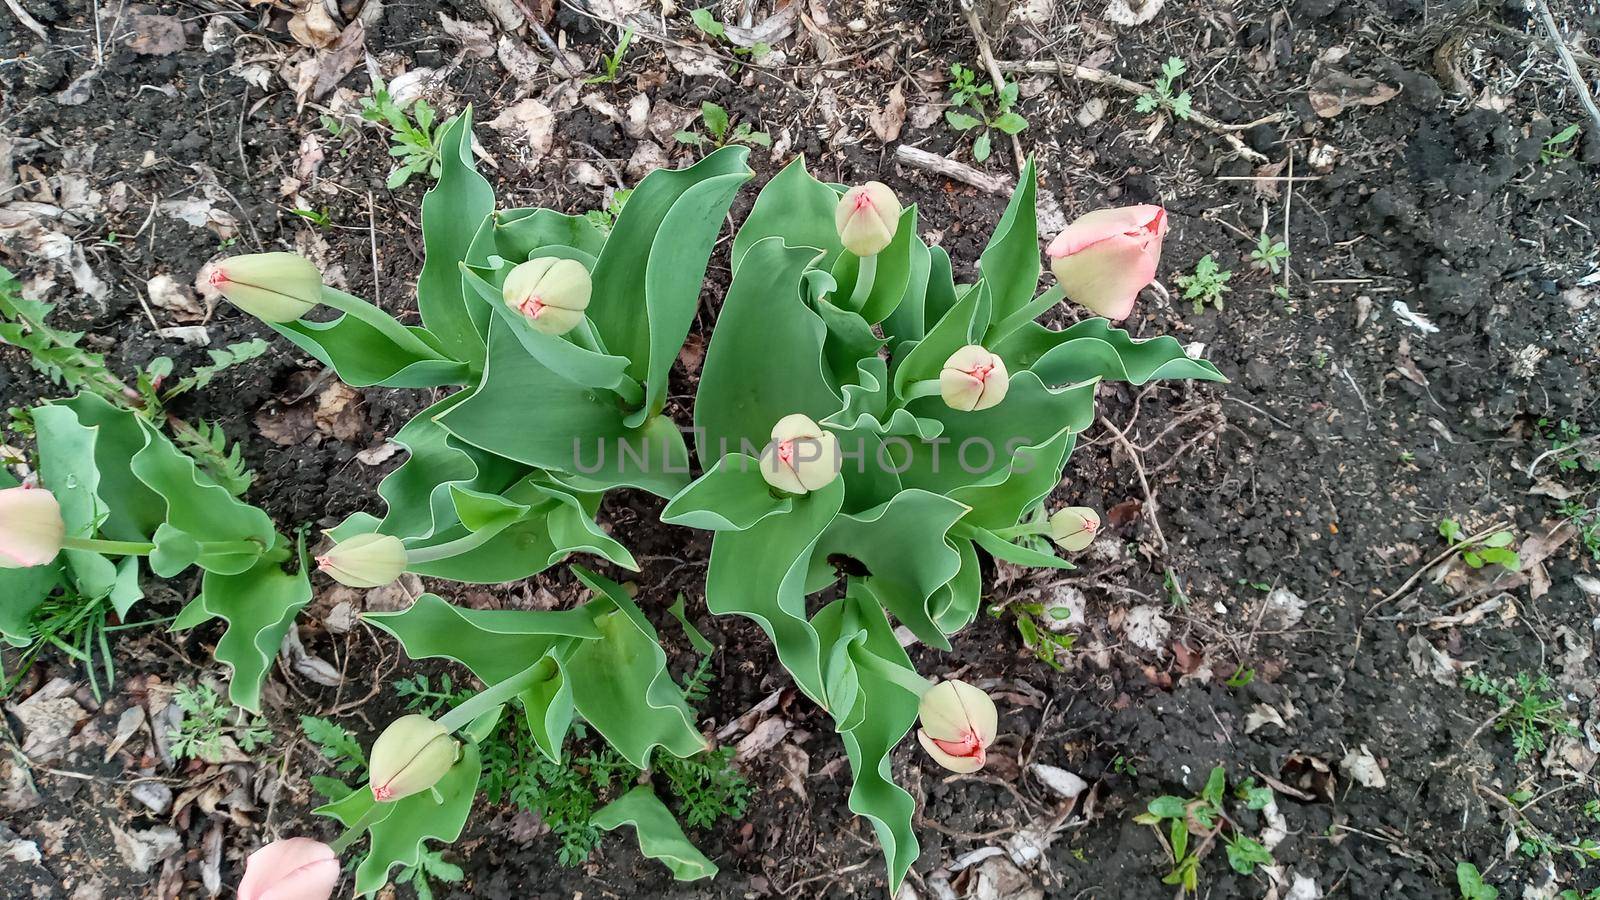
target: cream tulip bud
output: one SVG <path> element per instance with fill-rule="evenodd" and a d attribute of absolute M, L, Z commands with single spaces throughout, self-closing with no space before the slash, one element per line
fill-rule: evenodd
<path fill-rule="evenodd" d="M 886 248 L 894 239 L 902 211 L 901 205 L 892 190 L 880 182 L 872 181 L 852 188 L 845 192 L 836 207 L 835 216 L 836 228 L 843 246 L 852 253 L 860 257 L 874 256 Z"/>
<path fill-rule="evenodd" d="M 760 462 L 761 474 L 770 486 L 792 493 L 803 494 L 828 486 L 838 475 L 843 464 L 836 436 L 802 414 L 792 414 L 781 419 L 773 428 L 770 442 L 763 452 Z"/>
<path fill-rule="evenodd" d="M 269 323 L 287 323 L 300 318 L 321 302 L 323 286 L 321 273 L 311 262 L 296 254 L 285 252 L 271 252 L 226 258 L 213 264 L 207 280 L 231 303 L 247 313 Z"/>
<path fill-rule="evenodd" d="M 409 714 L 393 721 L 378 738 L 371 751 L 369 771 L 371 791 L 376 802 L 390 802 L 431 789 L 455 764 L 458 754 L 458 744 L 445 728 L 427 717 L 419 714 Z"/>
<path fill-rule="evenodd" d="M 370 533 L 355 536 L 340 542 L 317 558 L 319 568 L 341 584 L 356 588 L 373 588 L 388 585 L 405 572 L 408 563 L 406 548 L 399 538 L 382 534 Z"/>
<path fill-rule="evenodd" d="M 1001 357 L 978 345 L 968 345 L 958 350 L 947 359 L 939 375 L 941 395 L 945 403 L 954 409 L 964 411 L 978 411 L 996 406 L 1004 399 L 1009 388 L 1009 380 L 1006 367 Z"/>
<path fill-rule="evenodd" d="M 918 741 L 940 766 L 959 773 L 972 773 L 982 768 L 986 761 L 986 750 L 996 737 L 998 716 L 994 702 L 981 690 L 960 680 L 950 680 L 935 685 L 924 694 L 919 705 L 920 728 L 917 733 Z"/>
<path fill-rule="evenodd" d="M 1100 518 L 1096 511 L 1087 507 L 1066 507 L 1052 514 L 1049 521 L 1051 538 L 1063 549 L 1074 552 L 1087 548 L 1094 540 L 1100 527 Z"/>
<path fill-rule="evenodd" d="M 28 568 L 49 563 L 61 552 L 65 535 L 65 526 L 59 503 L 52 492 L 43 488 L 21 486 L 0 490 L 0 569 Z"/>
<path fill-rule="evenodd" d="M 503 299 L 508 306 L 522 314 L 537 331 L 552 335 L 565 334 L 580 324 L 591 299 L 592 279 L 588 270 L 577 260 L 549 257 L 541 257 L 517 264 L 508 275 L 503 286 Z"/>

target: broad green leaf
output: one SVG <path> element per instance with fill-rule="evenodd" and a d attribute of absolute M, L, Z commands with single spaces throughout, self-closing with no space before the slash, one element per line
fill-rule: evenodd
<path fill-rule="evenodd" d="M 766 517 L 791 511 L 793 501 L 789 497 L 779 499 L 760 473 L 760 460 L 741 453 L 730 453 L 718 459 L 708 471 L 671 500 L 660 516 L 663 523 L 716 531 L 725 530 L 741 531 L 749 528 Z"/>
<path fill-rule="evenodd" d="M 973 157 L 976 162 L 983 163 L 990 157 L 992 150 L 992 139 L 990 131 L 984 130 L 975 140 L 973 146 Z"/>
<path fill-rule="evenodd" d="M 968 114 L 950 110 L 945 112 L 945 120 L 952 128 L 958 131 L 967 131 L 982 125 L 982 121 Z"/>
<path fill-rule="evenodd" d="M 1069 384 L 1096 378 L 1142 384 L 1152 380 L 1187 378 L 1216 381 L 1227 381 L 1210 362 L 1188 358 L 1180 341 L 1168 336 L 1134 340 L 1125 330 L 1113 327 L 1106 319 L 1095 317 L 1055 332 L 1034 322 L 1026 325 L 994 350 L 1019 369 L 1032 369 L 1046 384 Z"/>
<path fill-rule="evenodd" d="M 950 541 L 961 557 L 961 566 L 956 576 L 938 591 L 930 604 L 935 621 L 945 634 L 952 634 L 965 627 L 975 618 L 981 602 L 982 582 L 981 564 L 972 540 L 956 538 Z"/>
<path fill-rule="evenodd" d="M 529 470 L 526 465 L 491 454 L 455 438 L 436 420 L 471 394 L 464 391 L 449 396 L 414 416 L 391 440 L 409 451 L 408 459 L 382 480 L 378 489 L 389 510 L 375 530 L 403 538 L 429 538 L 457 524 L 451 489 L 457 486 L 479 491 L 498 492 L 518 482 Z"/>
<path fill-rule="evenodd" d="M 80 425 L 94 431 L 94 458 L 99 481 L 96 491 L 102 503 L 100 511 L 104 518 L 99 527 L 100 536 L 115 540 L 147 541 L 164 520 L 165 509 L 159 497 L 134 475 L 129 465 L 133 455 L 142 450 L 152 434 L 142 427 L 137 415 L 94 394 L 83 392 L 69 399 L 53 401 L 51 405 L 71 409 Z"/>
<path fill-rule="evenodd" d="M 979 320 L 982 296 L 981 285 L 967 290 L 963 297 L 938 320 L 923 338 L 910 347 L 899 361 L 894 372 L 894 393 L 904 398 L 913 382 L 938 378 L 944 364 L 954 352 L 972 343 L 982 324 Z"/>
<path fill-rule="evenodd" d="M 920 340 L 924 334 L 928 302 L 927 297 L 933 269 L 933 253 L 919 235 L 913 234 L 908 256 L 909 266 L 907 287 L 903 298 L 882 322 L 882 329 L 889 342 L 891 352 L 898 352 L 899 345 L 904 342 Z"/>
<path fill-rule="evenodd" d="M 397 612 L 363 614 L 364 619 L 396 636 L 411 659 L 445 658 L 464 665 L 486 684 L 498 683 L 519 674 L 529 665 L 572 639 L 588 641 L 600 640 L 602 634 L 593 621 L 595 612 L 583 606 L 572 610 L 529 611 L 521 610 L 474 610 L 454 606 L 433 594 L 423 594 L 410 608 Z"/>
<path fill-rule="evenodd" d="M 492 252 L 516 264 L 532 258 L 537 250 L 551 246 L 561 246 L 575 249 L 591 257 L 598 257 L 604 246 L 606 238 L 586 217 L 565 215 L 546 208 L 518 208 L 497 213 L 492 216 Z M 488 263 L 486 254 L 481 257 L 474 256 L 466 261 L 471 265 L 482 266 Z"/>
<path fill-rule="evenodd" d="M 394 868 L 418 866 L 427 841 L 453 842 L 458 839 L 471 811 L 482 769 L 477 744 L 465 740 L 458 761 L 435 785 L 434 790 L 417 793 L 385 805 L 391 807 L 368 830 L 368 851 L 356 870 L 355 890 L 358 895 L 372 894 L 384 886 Z M 348 827 L 361 820 L 375 804 L 370 791 L 363 786 L 342 799 L 314 810 L 317 814 L 333 817 Z"/>
<path fill-rule="evenodd" d="M 289 574 L 270 555 L 245 572 L 230 575 L 208 570 L 203 576 L 201 593 L 173 626 L 177 631 L 214 617 L 226 620 L 226 632 L 216 646 L 215 658 L 232 669 L 228 697 L 233 704 L 259 714 L 261 686 L 272 666 L 283 639 L 299 610 L 309 603 L 313 596 L 307 574 L 309 562 L 302 547 L 297 549 L 298 571 Z M 288 544 L 280 538 L 275 550 L 288 551 Z"/>
<path fill-rule="evenodd" d="M 837 308 L 828 298 L 818 298 L 812 305 L 827 329 L 823 351 L 825 370 L 831 391 L 836 397 L 842 390 L 843 385 L 850 383 L 857 374 L 858 366 L 864 358 L 875 356 L 885 341 L 876 335 L 868 321 L 856 312 Z"/>
<path fill-rule="evenodd" d="M 1070 562 L 1048 553 L 1023 547 L 1008 541 L 985 529 L 959 522 L 952 531 L 960 537 L 969 538 L 995 558 L 1021 566 L 1067 569 L 1075 568 Z"/>
<path fill-rule="evenodd" d="M 528 728 L 541 752 L 553 763 L 563 763 L 561 749 L 574 717 L 574 708 L 571 686 L 555 656 L 546 656 L 537 663 L 537 680 L 518 697 L 524 708 Z"/>
<path fill-rule="evenodd" d="M 736 276 L 749 250 L 766 238 L 779 237 L 791 248 L 810 247 L 823 252 L 817 267 L 831 271 L 837 258 L 843 251 L 833 218 L 842 192 L 812 177 L 807 170 L 803 156 L 797 158 L 778 173 L 761 191 L 751 211 L 735 235 L 731 258 Z"/>
<path fill-rule="evenodd" d="M 803 413 L 818 421 L 838 409 L 840 400 L 827 383 L 820 364 L 826 329 L 821 319 L 805 305 L 800 296 L 801 274 L 817 252 L 809 248 L 787 248 L 779 238 L 768 238 L 750 248 L 736 274 L 719 316 L 706 355 L 695 405 L 696 447 L 702 466 L 709 469 L 724 454 L 742 452 L 756 457 L 770 440 L 772 426 L 786 414 Z"/>
<path fill-rule="evenodd" d="M 1044 501 L 1060 482 L 1065 464 L 1075 443 L 1075 434 L 1064 429 L 1044 445 L 1016 448 L 1004 479 L 997 482 L 978 483 L 953 489 L 950 493 L 951 498 L 967 505 L 971 510 L 965 518 L 966 522 L 992 529 L 1008 528 L 1015 525 L 1026 512 Z"/>
<path fill-rule="evenodd" d="M 237 575 L 251 569 L 279 540 L 271 520 L 262 510 L 241 502 L 199 470 L 193 459 L 181 452 L 150 425 L 141 423 L 148 435 L 146 445 L 131 458 L 130 465 L 134 474 L 166 502 L 166 526 L 188 533 L 196 542 L 239 542 L 248 545 L 248 549 L 223 553 L 200 553 L 198 563 L 208 571 L 224 575 Z"/>
<path fill-rule="evenodd" d="M 1000 321 L 1024 306 L 1034 297 L 1042 268 L 1037 225 L 1036 199 L 1037 179 L 1034 161 L 1030 158 L 1020 174 L 1017 187 L 979 262 L 979 270 L 988 285 L 993 302 L 992 321 Z M 978 333 L 988 326 L 988 321 L 979 323 Z"/>
<path fill-rule="evenodd" d="M 1028 127 L 1028 122 L 1024 117 L 1014 112 L 1006 112 L 992 122 L 993 127 L 1009 135 L 1015 135 Z"/>
<path fill-rule="evenodd" d="M 674 815 L 660 800 L 649 785 L 639 785 L 594 813 L 590 820 L 592 826 L 610 832 L 624 825 L 634 825 L 641 854 L 665 864 L 678 881 L 692 881 L 716 876 L 718 868 L 688 841 Z"/>
<path fill-rule="evenodd" d="M 608 352 L 629 358 L 628 375 L 645 384 L 647 397 L 640 416 L 628 424 L 635 426 L 664 407 L 669 369 L 677 357 L 695 313 L 709 255 L 736 190 L 752 175 L 745 163 L 749 148 L 729 147 L 718 150 L 690 168 L 675 171 L 658 170 L 648 175 L 628 198 L 593 269 L 593 294 L 587 314 Z"/>
<path fill-rule="evenodd" d="M 323 304 L 343 312 L 338 318 L 323 323 L 303 319 L 271 326 L 282 335 L 325 365 L 332 367 L 343 382 L 353 386 L 430 387 L 467 383 L 469 376 L 469 365 L 451 358 L 431 342 L 433 336 L 419 328 L 404 326 L 368 302 L 330 287 L 323 287 Z"/>
<path fill-rule="evenodd" d="M 463 295 L 459 265 L 467 259 L 467 252 L 480 223 L 493 212 L 495 201 L 492 187 L 476 170 L 472 148 L 473 110 L 469 107 L 442 127 L 437 147 L 441 164 L 437 183 L 425 195 L 422 204 L 422 224 L 425 260 L 417 285 L 417 300 L 423 323 L 449 356 L 479 369 L 485 352 L 486 318 L 475 318 Z"/>
<path fill-rule="evenodd" d="M 58 560 L 48 564 L 20 569 L 0 569 L 0 638 L 16 646 L 24 646 L 32 642 L 33 636 L 29 624 L 32 613 L 62 583 L 62 563 Z M 0 489 L 15 487 L 19 482 L 4 468 L 0 466 Z"/>
<path fill-rule="evenodd" d="M 70 408 L 57 405 L 46 405 L 32 410 L 32 416 L 39 448 L 41 483 L 56 495 L 68 536 L 85 538 L 94 537 L 107 508 L 98 495 L 101 475 L 95 460 L 96 429 L 84 427 Z M 96 600 L 108 596 L 117 583 L 116 565 L 103 555 L 89 551 L 68 549 L 60 553 L 78 591 L 87 599 Z"/>

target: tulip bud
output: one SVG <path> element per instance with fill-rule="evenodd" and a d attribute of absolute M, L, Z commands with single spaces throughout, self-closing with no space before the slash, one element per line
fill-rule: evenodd
<path fill-rule="evenodd" d="M 379 802 L 391 802 L 432 788 L 457 761 L 458 744 L 442 726 L 422 714 L 410 714 L 394 720 L 377 739 L 371 751 L 369 773 L 373 798 Z"/>
<path fill-rule="evenodd" d="M 958 680 L 950 680 L 935 685 L 923 695 L 918 709 L 922 727 L 917 732 L 918 740 L 926 751 L 943 767 L 959 773 L 972 773 L 982 768 L 986 760 L 986 749 L 995 739 L 997 727 L 997 711 L 989 696 L 974 686 Z"/>
<path fill-rule="evenodd" d="M 945 403 L 954 409 L 964 411 L 978 411 L 996 406 L 1004 399 L 1009 388 L 1008 374 L 1003 359 L 979 345 L 968 345 L 958 350 L 947 359 L 940 373 L 941 394 Z"/>
<path fill-rule="evenodd" d="M 523 314 L 535 329 L 546 334 L 561 335 L 575 328 L 584 318 L 584 311 L 590 303 L 592 284 L 591 275 L 581 263 L 571 259 L 542 257 L 523 262 L 512 269 L 503 285 L 503 296 L 505 304 Z"/>
<path fill-rule="evenodd" d="M 295 837 L 274 841 L 260 848 L 247 858 L 245 874 L 237 889 L 237 900 L 328 900 L 339 881 L 340 867 L 338 856 L 328 845 L 308 838 Z"/>
<path fill-rule="evenodd" d="M 1168 225 L 1166 211 L 1155 204 L 1092 211 L 1076 219 L 1049 244 L 1046 252 L 1051 261 L 1051 269 L 1063 288 L 1068 299 L 1114 321 L 1120 321 L 1130 314 L 1139 291 L 1153 281 Z"/>
<path fill-rule="evenodd" d="M 843 465 L 836 437 L 803 414 L 792 414 L 781 419 L 772 429 L 772 440 L 762 454 L 760 466 L 762 476 L 773 487 L 796 494 L 803 494 L 825 487 L 837 477 Z"/>
<path fill-rule="evenodd" d="M 895 236 L 902 210 L 901 204 L 891 189 L 879 182 L 873 181 L 849 189 L 838 202 L 835 214 L 836 228 L 843 246 L 853 254 L 863 257 L 876 255 L 886 248 Z"/>
<path fill-rule="evenodd" d="M 269 323 L 284 323 L 296 320 L 321 302 L 323 285 L 321 273 L 311 262 L 296 254 L 284 252 L 271 252 L 231 257 L 214 263 L 207 280 L 232 303 L 247 313 Z"/>
<path fill-rule="evenodd" d="M 65 526 L 58 502 L 51 491 L 35 487 L 11 487 L 0 491 L 0 569 L 26 568 L 46 564 L 53 560 L 61 551 L 65 535 Z"/>
<path fill-rule="evenodd" d="M 1058 510 L 1049 519 L 1051 537 L 1063 549 L 1074 552 L 1083 550 L 1092 543 L 1100 527 L 1100 521 L 1097 511 L 1087 507 L 1069 507 Z"/>
<path fill-rule="evenodd" d="M 404 573 L 408 561 L 405 546 L 399 538 L 382 534 L 370 533 L 355 536 L 337 544 L 324 554 L 317 557 L 318 567 L 341 584 L 356 588 L 373 588 L 387 585 Z"/>

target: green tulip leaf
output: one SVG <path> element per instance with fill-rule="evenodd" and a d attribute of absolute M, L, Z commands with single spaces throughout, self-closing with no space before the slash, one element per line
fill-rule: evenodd
<path fill-rule="evenodd" d="M 98 472 L 98 483 L 94 491 L 101 502 L 99 536 L 113 540 L 144 541 L 149 539 L 164 520 L 165 507 L 159 496 L 142 482 L 132 471 L 129 462 L 151 440 L 168 441 L 160 432 L 145 429 L 134 412 L 114 405 L 97 395 L 85 392 L 71 398 L 51 402 L 51 407 L 65 407 L 73 412 L 79 425 L 94 432 L 93 441 L 94 464 Z"/>
<path fill-rule="evenodd" d="M 202 545 L 226 542 L 243 545 L 242 549 L 221 550 L 199 553 L 198 563 L 209 572 L 225 575 L 237 575 L 250 570 L 279 539 L 270 518 L 261 510 L 240 501 L 200 471 L 192 458 L 180 451 L 151 425 L 140 423 L 147 433 L 146 445 L 132 457 L 130 465 L 134 474 L 166 503 L 166 527 L 184 532 Z"/>
<path fill-rule="evenodd" d="M 373 304 L 330 287 L 323 287 L 322 303 L 343 313 L 329 322 L 316 322 L 303 319 L 271 326 L 301 349 L 335 371 L 342 381 L 356 387 L 376 385 L 416 388 L 463 384 L 469 380 L 469 364 L 454 359 L 434 343 L 435 337 L 421 328 L 403 326 Z"/>
<path fill-rule="evenodd" d="M 640 851 L 647 857 L 661 861 L 678 881 L 691 881 L 714 877 L 719 869 L 689 842 L 675 816 L 662 802 L 649 785 L 639 785 L 594 813 L 590 820 L 591 826 L 607 831 L 613 831 L 624 825 L 634 825 Z"/>
<path fill-rule="evenodd" d="M 995 558 L 1020 566 L 1073 569 L 1073 564 L 1052 554 L 1017 545 L 1000 537 L 987 529 L 960 522 L 953 530 L 958 536 L 969 538 Z"/>
<path fill-rule="evenodd" d="M 1019 448 L 1015 452 L 1002 480 L 976 483 L 952 489 L 949 496 L 971 508 L 965 519 L 968 523 L 992 529 L 1006 528 L 1014 525 L 1030 510 L 1041 504 L 1059 484 L 1064 467 L 1075 443 L 1076 436 L 1072 431 L 1064 430 L 1044 444 Z"/>
<path fill-rule="evenodd" d="M 789 512 L 794 504 L 790 497 L 777 497 L 760 472 L 761 460 L 742 453 L 731 453 L 718 459 L 709 471 L 686 488 L 670 501 L 660 517 L 664 523 L 716 531 L 726 530 L 741 531 L 749 528 L 768 516 Z"/>
<path fill-rule="evenodd" d="M 1035 295 L 1042 269 L 1036 210 L 1037 177 L 1034 162 L 1030 157 L 1019 176 L 1017 186 L 1000 221 L 980 258 L 979 270 L 992 298 L 992 318 L 981 320 L 978 333 L 987 328 L 990 321 L 1000 322 L 1028 304 Z"/>
<path fill-rule="evenodd" d="M 468 363 L 477 371 L 485 354 L 486 312 L 469 304 L 464 295 L 459 266 L 466 258 L 477 227 L 492 213 L 495 201 L 492 186 L 476 171 L 472 148 L 472 110 L 471 106 L 443 126 L 437 148 L 441 165 L 438 180 L 422 200 L 422 225 L 425 259 L 417 286 L 417 300 L 423 323 L 448 357 Z"/>
<path fill-rule="evenodd" d="M 978 318 L 983 301 L 984 286 L 980 285 L 967 290 L 958 302 L 936 322 L 924 338 L 906 348 L 902 361 L 895 367 L 893 381 L 895 396 L 905 397 L 912 382 L 938 379 L 945 363 L 954 352 L 972 343 L 979 328 Z"/>
<path fill-rule="evenodd" d="M 35 637 L 29 622 L 33 613 L 62 583 L 62 564 L 59 559 L 43 565 L 16 569 L 0 569 L 0 639 L 15 646 L 27 646 Z M 0 466 L 0 489 L 15 487 L 20 483 L 4 468 Z"/>
<path fill-rule="evenodd" d="M 827 328 L 823 352 L 825 370 L 832 392 L 837 394 L 857 376 L 859 363 L 865 358 L 875 356 L 885 341 L 875 334 L 867 320 L 857 313 L 836 307 L 826 298 L 819 298 L 814 303 L 815 310 Z"/>
<path fill-rule="evenodd" d="M 436 420 L 471 394 L 464 391 L 450 395 L 416 415 L 391 440 L 409 451 L 408 459 L 382 480 L 378 490 L 389 508 L 381 523 L 370 529 L 403 538 L 431 538 L 458 523 L 454 505 L 453 489 L 457 487 L 494 494 L 519 482 L 530 471 L 526 465 L 499 457 L 456 439 Z"/>
<path fill-rule="evenodd" d="M 941 631 L 947 634 L 953 634 L 970 624 L 976 616 L 981 602 L 982 582 L 981 564 L 972 540 L 958 538 L 949 541 L 961 556 L 961 566 L 956 576 L 940 588 L 930 603 L 934 619 Z"/>
<path fill-rule="evenodd" d="M 841 191 L 812 177 L 807 170 L 803 156 L 797 158 L 778 173 L 761 191 L 749 215 L 741 225 L 734 239 L 731 258 L 735 275 L 739 272 L 749 251 L 763 240 L 776 237 L 791 247 L 809 247 L 822 252 L 817 266 L 830 271 L 843 250 L 835 225 L 835 211 L 841 196 Z"/>
<path fill-rule="evenodd" d="M 496 213 L 492 218 L 492 252 L 516 264 L 530 259 L 541 249 L 552 246 L 570 247 L 596 259 L 602 251 L 607 238 L 586 217 L 565 215 L 545 208 L 519 208 Z M 480 258 L 468 258 L 469 265 L 479 266 L 487 265 L 487 256 Z"/>
<path fill-rule="evenodd" d="M 1047 384 L 1066 384 L 1098 378 L 1141 384 L 1154 380 L 1169 379 L 1228 380 L 1208 361 L 1188 357 L 1180 342 L 1169 336 L 1141 339 L 1132 339 L 1125 330 L 1113 327 L 1106 319 L 1095 317 L 1060 331 L 1053 331 L 1036 323 L 1026 324 L 996 350 L 1008 361 L 1014 360 L 1018 368 L 1029 368 Z"/>
<path fill-rule="evenodd" d="M 75 411 L 63 405 L 46 405 L 33 410 L 32 414 L 39 451 L 41 484 L 55 494 L 68 537 L 94 538 L 107 507 L 98 494 L 102 474 L 96 464 L 95 445 L 99 430 L 81 425 Z M 79 593 L 92 601 L 107 597 L 118 584 L 117 566 L 103 555 L 92 551 L 67 549 L 60 554 Z"/>

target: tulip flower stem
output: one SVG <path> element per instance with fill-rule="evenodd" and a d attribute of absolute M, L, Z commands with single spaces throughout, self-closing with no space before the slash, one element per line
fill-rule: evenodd
<path fill-rule="evenodd" d="M 941 383 L 938 378 L 915 381 L 909 384 L 903 397 L 903 402 L 908 402 L 925 397 L 941 395 Z"/>
<path fill-rule="evenodd" d="M 1051 534 L 1051 524 L 1047 521 L 1039 523 L 1018 525 L 1010 528 L 994 529 L 992 533 L 997 537 L 1007 540 L 1022 536 L 1039 536 Z"/>
<path fill-rule="evenodd" d="M 1044 292 L 1028 304 L 989 328 L 982 343 L 989 347 L 997 346 L 1019 329 L 1032 322 L 1040 315 L 1062 302 L 1065 297 L 1065 289 L 1058 283 Z"/>
<path fill-rule="evenodd" d="M 346 828 L 336 840 L 329 846 L 336 856 L 341 854 L 352 844 L 368 831 L 370 827 L 385 818 L 393 809 L 393 805 L 375 802 L 369 808 L 355 823 Z"/>
<path fill-rule="evenodd" d="M 500 533 L 498 529 L 484 528 L 456 539 L 432 546 L 407 551 L 406 558 L 409 565 L 434 562 L 452 558 L 478 548 Z"/>
<path fill-rule="evenodd" d="M 155 550 L 155 545 L 147 542 L 118 541 L 88 538 L 66 537 L 62 543 L 63 549 L 81 550 L 108 555 L 127 556 L 147 556 Z"/>
<path fill-rule="evenodd" d="M 448 712 L 437 720 L 438 725 L 448 732 L 453 732 L 470 724 L 483 715 L 512 700 L 539 681 L 549 677 L 549 669 L 536 662 L 519 673 L 486 688 Z"/>
<path fill-rule="evenodd" d="M 860 257 L 857 276 L 847 309 L 858 312 L 864 308 L 873 288 L 876 274 L 878 256 L 876 255 Z"/>
<path fill-rule="evenodd" d="M 851 654 L 858 667 L 893 683 L 920 699 L 934 685 L 911 669 L 881 658 L 870 652 L 858 656 Z"/>

